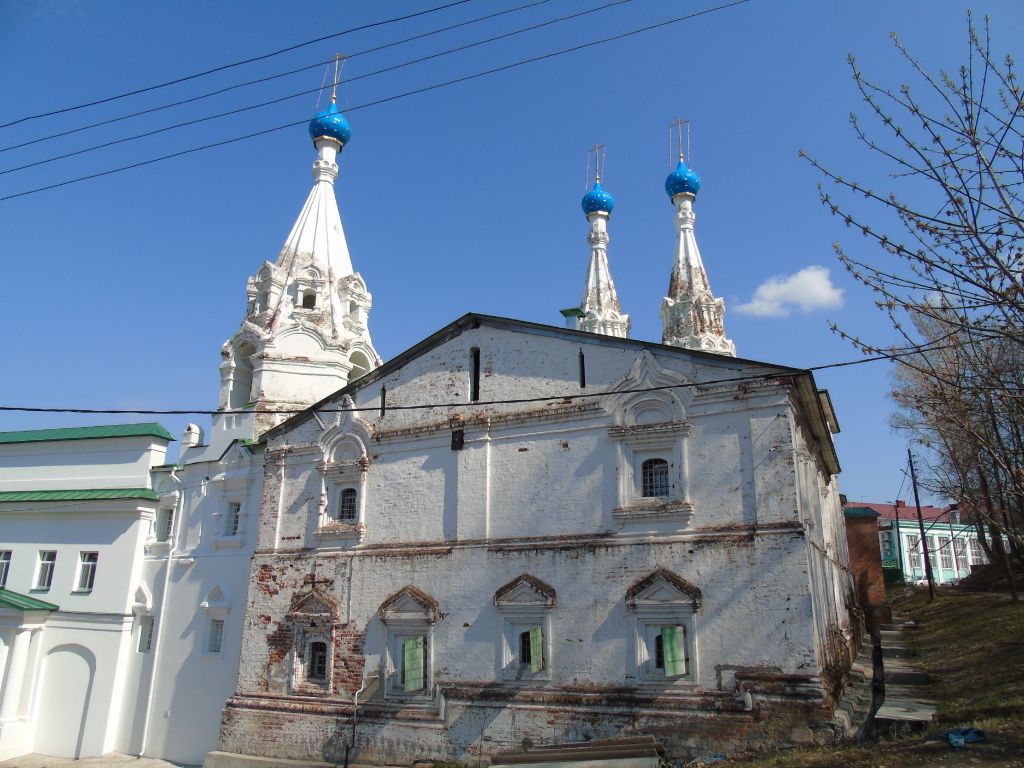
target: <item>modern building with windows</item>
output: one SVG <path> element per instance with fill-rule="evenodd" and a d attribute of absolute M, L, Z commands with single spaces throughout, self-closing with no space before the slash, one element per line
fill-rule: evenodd
<path fill-rule="evenodd" d="M 939 584 L 956 583 L 970 574 L 972 567 L 989 561 L 978 535 L 977 529 L 973 522 L 963 520 L 957 506 L 938 507 L 926 505 L 921 506 L 925 546 L 921 546 L 921 526 L 918 521 L 916 506 L 909 506 L 901 499 L 894 503 L 848 502 L 846 507 L 870 509 L 877 513 L 878 533 L 883 568 L 889 580 L 896 579 L 914 583 L 926 582 L 924 559 L 926 551 L 930 562 L 935 582 Z"/>

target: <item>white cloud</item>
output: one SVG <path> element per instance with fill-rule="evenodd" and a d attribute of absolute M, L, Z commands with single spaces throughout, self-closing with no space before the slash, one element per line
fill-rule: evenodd
<path fill-rule="evenodd" d="M 832 285 L 829 269 L 821 266 L 813 265 L 802 269 L 790 276 L 777 276 L 770 278 L 757 287 L 750 302 L 740 305 L 735 308 L 740 313 L 763 317 L 784 317 L 789 315 L 792 308 L 797 307 L 805 313 L 820 309 L 840 308 L 843 304 L 843 289 Z"/>

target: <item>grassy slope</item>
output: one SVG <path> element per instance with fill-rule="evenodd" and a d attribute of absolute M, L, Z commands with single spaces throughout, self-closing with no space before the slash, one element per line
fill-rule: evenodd
<path fill-rule="evenodd" d="M 823 768 L 831 765 L 846 768 L 901 768 L 905 766 L 1024 766 L 1024 604 L 1013 605 L 1005 595 L 964 593 L 940 590 L 934 603 L 927 603 L 927 590 L 904 592 L 902 587 L 889 595 L 894 614 L 917 621 L 921 628 L 905 632 L 908 642 L 919 650 L 918 662 L 935 680 L 928 688 L 928 696 L 939 704 L 940 720 L 935 730 L 973 726 L 985 730 L 991 741 L 986 744 L 973 744 L 956 753 L 943 742 L 926 742 L 926 735 L 875 744 L 834 748 L 785 750 L 750 761 L 730 761 L 716 765 L 755 768 Z"/>

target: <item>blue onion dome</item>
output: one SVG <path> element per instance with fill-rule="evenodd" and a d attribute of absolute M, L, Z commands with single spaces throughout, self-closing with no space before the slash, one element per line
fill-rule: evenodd
<path fill-rule="evenodd" d="M 316 115 L 309 124 L 309 134 L 314 141 L 321 137 L 328 137 L 334 139 L 344 145 L 349 142 L 351 135 L 351 128 L 347 120 L 338 109 L 336 104 L 332 101 L 328 108 Z"/>
<path fill-rule="evenodd" d="M 696 195 L 701 186 L 701 181 L 698 175 L 684 163 L 681 158 L 678 165 L 667 177 L 665 183 L 665 189 L 670 198 L 680 193 L 687 192 Z"/>
<path fill-rule="evenodd" d="M 608 192 L 603 189 L 599 181 L 596 181 L 592 189 L 582 198 L 581 205 L 583 212 L 588 215 L 595 212 L 603 212 L 607 214 L 611 213 L 614 207 L 615 203 L 614 197 Z"/>

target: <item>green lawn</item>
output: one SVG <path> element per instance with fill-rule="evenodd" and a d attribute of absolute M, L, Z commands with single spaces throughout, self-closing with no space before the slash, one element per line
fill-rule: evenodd
<path fill-rule="evenodd" d="M 957 727 L 981 727 L 991 740 L 955 751 L 944 742 L 929 742 L 924 735 L 879 743 L 831 748 L 783 750 L 751 760 L 733 760 L 715 765 L 756 768 L 823 768 L 830 765 L 846 768 L 902 768 L 906 766 L 1024 766 L 1024 604 L 1012 604 L 1007 595 L 940 590 L 934 603 L 928 603 L 926 589 L 905 592 L 902 585 L 889 593 L 894 614 L 919 622 L 919 629 L 905 631 L 906 642 L 919 651 L 917 662 L 934 679 L 928 690 L 928 697 L 938 702 L 941 717 L 934 731 Z"/>

